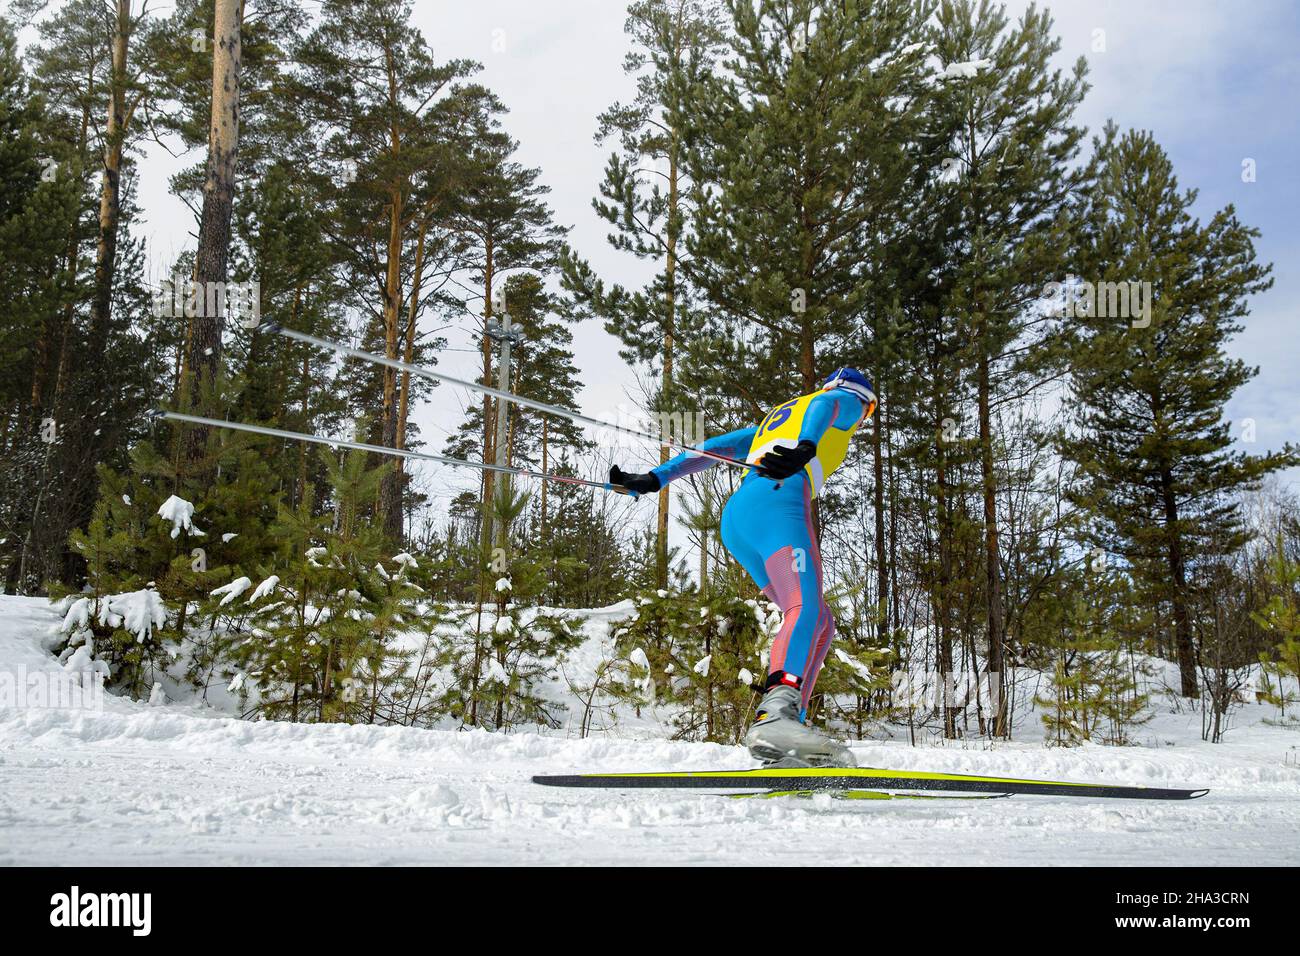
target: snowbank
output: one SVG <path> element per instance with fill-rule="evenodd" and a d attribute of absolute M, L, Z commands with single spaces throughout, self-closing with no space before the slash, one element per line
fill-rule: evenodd
<path fill-rule="evenodd" d="M 531 774 L 610 770 L 740 768 L 753 765 L 741 748 L 646 738 L 651 724 L 578 740 L 570 727 L 548 736 L 333 724 L 317 725 L 239 721 L 184 702 L 153 706 L 108 695 L 100 713 L 38 708 L 0 708 L 0 863 L 86 864 L 589 863 L 627 864 L 750 863 L 757 844 L 790 864 L 1255 864 L 1294 865 L 1300 861 L 1300 771 L 1286 762 L 1300 736 L 1266 724 L 1251 704 L 1224 745 L 1203 744 L 1196 715 L 1161 714 L 1149 728 L 1150 747 L 1047 749 L 1035 742 L 910 747 L 900 739 L 855 745 L 861 765 L 1153 785 L 1211 787 L 1209 796 L 1184 804 L 1025 797 L 991 801 L 735 800 L 714 794 L 551 789 L 532 785 Z M 59 641 L 60 615 L 39 599 L 0 597 L 0 672 L 48 673 L 60 668 L 50 651 Z M 578 655 L 597 656 L 611 621 L 632 611 L 630 604 L 578 614 L 591 639 Z"/>

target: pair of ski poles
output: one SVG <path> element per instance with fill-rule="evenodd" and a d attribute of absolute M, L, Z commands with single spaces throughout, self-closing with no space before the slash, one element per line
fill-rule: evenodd
<path fill-rule="evenodd" d="M 579 423 L 604 428 L 744 469 L 754 468 L 750 463 L 703 449 L 663 436 L 659 437 L 624 426 L 589 417 L 562 407 L 531 399 L 475 382 L 460 379 L 425 367 L 378 355 L 272 323 L 262 327 L 292 340 L 436 381 L 465 388 L 544 413 L 557 415 Z M 186 423 L 246 432 L 410 459 L 431 461 L 436 463 L 597 488 L 634 497 L 639 495 L 620 485 L 516 467 L 477 462 L 281 429 L 209 418 L 172 411 L 155 412 L 158 417 Z"/>

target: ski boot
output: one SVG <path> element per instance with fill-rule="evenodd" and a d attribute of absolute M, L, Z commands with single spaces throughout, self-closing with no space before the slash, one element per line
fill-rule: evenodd
<path fill-rule="evenodd" d="M 804 725 L 800 718 L 801 700 L 799 689 L 785 684 L 776 684 L 766 691 L 759 705 L 755 721 L 742 740 L 752 755 L 769 767 L 856 767 L 851 753 L 846 746 Z"/>

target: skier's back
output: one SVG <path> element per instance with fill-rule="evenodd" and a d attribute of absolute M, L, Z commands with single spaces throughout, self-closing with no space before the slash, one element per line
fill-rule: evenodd
<path fill-rule="evenodd" d="M 812 503 L 827 478 L 843 463 L 853 432 L 876 408 L 876 396 L 869 380 L 855 369 L 843 368 L 827 379 L 822 389 L 776 406 L 759 425 L 707 439 L 699 448 L 754 464 L 723 509 L 721 525 L 722 543 L 769 598 L 783 610 L 784 620 L 772 647 L 764 696 L 745 741 L 753 755 L 765 761 L 812 765 L 853 765 L 847 748 L 805 726 L 802 720 L 834 633 L 834 621 L 823 597 L 821 560 L 812 520 Z M 611 481 L 639 494 L 656 492 L 670 481 L 714 466 L 716 460 L 687 451 L 641 476 L 611 469 Z"/>

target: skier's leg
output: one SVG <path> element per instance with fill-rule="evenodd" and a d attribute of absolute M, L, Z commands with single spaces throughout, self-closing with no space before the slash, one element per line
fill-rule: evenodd
<path fill-rule="evenodd" d="M 747 518 L 747 509 L 743 506 L 744 499 L 738 491 L 727 503 L 722 513 L 720 530 L 722 542 L 727 551 L 746 571 L 768 601 L 786 610 L 781 595 L 769 575 L 764 561 L 759 552 L 758 547 L 751 539 L 755 528 L 761 526 Z M 739 502 L 735 509 L 731 508 L 733 500 Z"/>
<path fill-rule="evenodd" d="M 766 482 L 746 482 L 728 500 L 721 517 L 721 538 L 726 549 L 745 569 L 767 598 L 781 608 L 784 617 L 782 627 L 774 642 L 769 661 L 769 673 L 783 669 L 791 636 L 799 621 L 803 599 L 798 570 L 809 562 L 803 498 L 799 488 L 808 482 L 795 480 L 778 488 Z"/>
<path fill-rule="evenodd" d="M 786 493 L 764 528 L 765 547 L 760 546 L 766 570 L 784 615 L 782 627 L 774 642 L 769 669 L 771 675 L 782 673 L 798 678 L 804 706 L 829 646 L 834 627 L 822 595 L 822 570 L 819 550 L 813 532 L 810 491 L 807 482 L 798 482 L 781 488 L 777 494 Z"/>
<path fill-rule="evenodd" d="M 732 556 L 746 571 L 764 594 L 770 594 L 772 587 L 762 558 L 747 532 L 749 527 L 741 494 L 742 488 L 729 499 L 723 509 L 720 522 L 720 534 L 723 545 Z"/>
<path fill-rule="evenodd" d="M 816 681 L 824 662 L 835 634 L 835 625 L 831 611 L 823 600 L 819 611 L 817 627 L 815 633 L 815 643 L 814 658 L 809 678 L 802 686 L 802 706 L 806 710 L 814 692 Z"/>
<path fill-rule="evenodd" d="M 752 755 L 769 763 L 778 762 L 802 766 L 853 766 L 853 757 L 845 746 L 802 724 L 803 712 L 833 634 L 832 618 L 822 598 L 820 557 L 812 534 L 810 496 L 807 481 L 794 481 L 775 489 L 771 484 L 758 484 L 761 495 L 732 496 L 737 505 L 732 517 L 734 536 L 764 556 L 763 567 L 769 582 L 763 591 L 782 608 L 784 619 L 773 645 L 769 666 L 768 689 L 759 705 L 757 717 L 744 739 Z"/>
<path fill-rule="evenodd" d="M 766 556 L 765 566 L 776 602 L 783 612 L 782 625 L 774 640 L 769 665 L 769 673 L 785 672 L 803 680 L 816 623 L 815 614 L 804 614 L 804 607 L 814 608 L 818 606 L 819 595 L 807 593 L 806 572 L 802 567 L 808 560 L 806 547 L 787 544 Z"/>

